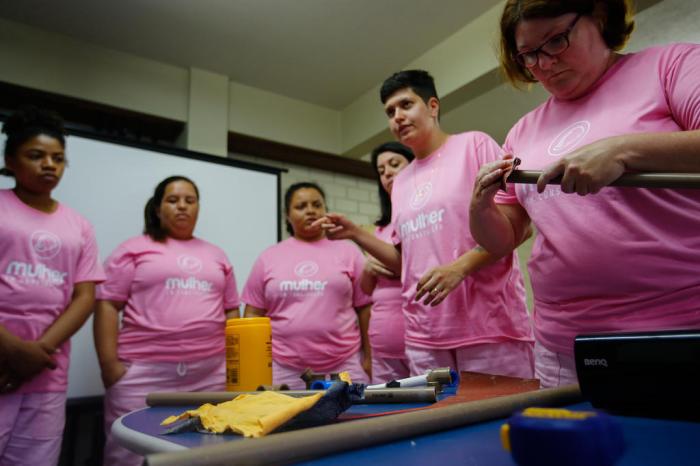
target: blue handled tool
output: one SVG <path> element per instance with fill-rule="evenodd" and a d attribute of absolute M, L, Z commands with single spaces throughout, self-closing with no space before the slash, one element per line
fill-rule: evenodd
<path fill-rule="evenodd" d="M 624 453 L 624 442 L 621 426 L 610 416 L 598 411 L 573 411 L 565 409 L 543 408 L 529 408 L 511 417 L 501 428 L 501 440 L 505 449 L 511 452 L 516 463 L 520 466 L 612 466 Z"/>

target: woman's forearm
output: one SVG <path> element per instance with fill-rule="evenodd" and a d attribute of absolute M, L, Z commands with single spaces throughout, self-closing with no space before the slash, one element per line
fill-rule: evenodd
<path fill-rule="evenodd" d="M 369 338 L 368 334 L 370 318 L 371 318 L 371 305 L 367 305 L 356 309 L 358 316 L 358 321 L 360 332 L 362 349 L 365 355 L 371 354 L 371 347 Z"/>
<path fill-rule="evenodd" d="M 99 362 L 101 367 L 105 367 L 118 361 L 118 344 L 119 322 L 119 309 L 123 306 L 118 306 L 115 302 L 103 300 L 97 301 L 93 325 L 94 340 Z"/>
<path fill-rule="evenodd" d="M 90 315 L 95 299 L 95 284 L 92 282 L 83 282 L 75 284 L 71 301 L 66 309 L 43 334 L 39 340 L 43 344 L 54 350 L 71 337 L 76 332 L 80 329 Z"/>
<path fill-rule="evenodd" d="M 523 209 L 519 206 L 507 205 L 497 206 L 493 201 L 490 206 L 481 205 L 477 206 L 472 204 L 470 211 L 470 229 L 472 237 L 478 244 L 495 257 L 502 257 L 509 253 L 526 239 L 530 230 L 529 221 L 526 214 L 517 211 Z"/>
<path fill-rule="evenodd" d="M 609 139 L 619 146 L 619 158 L 628 171 L 655 172 L 664 172 L 695 173 L 700 172 L 700 130 L 691 130 L 666 133 L 656 133 L 634 134 L 619 136 Z"/>
<path fill-rule="evenodd" d="M 400 276 L 401 270 L 401 254 L 397 247 L 392 244 L 384 242 L 369 232 L 361 229 L 352 239 L 359 246 L 368 253 L 373 256 L 398 276 Z"/>
<path fill-rule="evenodd" d="M 364 270 L 361 276 L 360 281 L 360 287 L 363 292 L 368 295 L 372 295 L 376 286 L 377 280 L 377 276 L 368 271 Z"/>
<path fill-rule="evenodd" d="M 478 245 L 462 255 L 456 260 L 452 264 L 458 268 L 465 277 L 495 262 L 503 256 L 497 256 L 488 252 L 486 249 Z"/>

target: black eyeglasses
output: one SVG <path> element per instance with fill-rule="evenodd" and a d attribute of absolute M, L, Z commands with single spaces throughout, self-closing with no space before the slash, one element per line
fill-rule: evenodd
<path fill-rule="evenodd" d="M 533 50 L 520 53 L 516 55 L 516 59 L 519 64 L 527 68 L 532 68 L 538 64 L 540 54 L 543 54 L 551 58 L 564 52 L 570 46 L 569 37 L 571 32 L 582 15 L 578 13 L 567 29 L 561 33 L 553 36 L 540 46 Z"/>

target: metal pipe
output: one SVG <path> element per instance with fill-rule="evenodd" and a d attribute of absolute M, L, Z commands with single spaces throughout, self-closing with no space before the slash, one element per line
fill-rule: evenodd
<path fill-rule="evenodd" d="M 656 188 L 685 189 L 700 189 L 700 174 L 690 173 L 636 173 L 634 174 L 624 174 L 619 178 L 611 183 L 610 186 L 621 187 Z M 521 170 L 514 170 L 507 179 L 508 182 L 516 183 L 535 184 L 542 173 L 541 171 Z M 561 176 L 551 180 L 547 184 L 561 184 Z"/>
<path fill-rule="evenodd" d="M 215 404 L 230 401 L 242 394 L 260 395 L 261 391 L 224 391 L 220 392 L 161 392 L 149 393 L 146 398 L 146 404 L 151 407 L 158 406 L 197 406 L 207 403 Z M 310 396 L 316 393 L 322 392 L 325 390 L 290 390 L 279 393 L 293 397 L 299 397 Z"/>
<path fill-rule="evenodd" d="M 435 403 L 437 400 L 436 386 L 430 386 L 428 387 L 394 388 L 385 388 L 365 390 L 363 401 L 354 404 L 398 403 Z"/>
<path fill-rule="evenodd" d="M 207 403 L 216 404 L 232 400 L 242 394 L 260 395 L 261 391 L 246 391 L 242 392 L 159 392 L 147 394 L 146 403 L 150 407 L 161 406 L 197 406 Z M 401 403 L 433 403 L 437 400 L 435 387 L 407 388 L 390 388 L 370 390 L 365 390 L 363 399 L 354 404 Z M 310 396 L 326 390 L 291 390 L 278 393 L 294 397 Z"/>

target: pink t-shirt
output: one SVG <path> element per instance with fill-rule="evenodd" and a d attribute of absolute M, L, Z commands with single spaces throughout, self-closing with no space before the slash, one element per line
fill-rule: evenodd
<path fill-rule="evenodd" d="M 575 334 L 700 326 L 700 190 L 605 188 L 595 196 L 564 195 L 559 186 L 551 185 L 540 195 L 534 185 L 509 185 L 509 193 L 497 196 L 499 203 L 520 203 L 527 211 L 538 231 L 529 265 L 534 293 L 536 338 L 551 351 L 572 353 Z M 562 101 L 552 98 L 520 120 L 509 133 L 504 149 L 522 159 L 522 170 L 541 170 L 569 152 L 603 138 L 632 133 L 667 132 L 700 128 L 700 45 L 674 44 L 624 56 L 604 74 L 587 95 L 572 101 Z"/>
<path fill-rule="evenodd" d="M 403 294 L 407 345 L 431 349 L 449 349 L 472 345 L 516 340 L 521 341 L 532 341 L 532 333 L 524 299 L 524 288 L 515 252 L 487 267 L 470 275 L 436 307 L 426 306 L 414 300 L 417 282 L 432 268 L 452 262 L 460 256 L 477 246 L 469 232 L 469 207 L 474 180 L 481 165 L 500 158 L 501 148 L 486 134 L 478 132 L 468 132 L 452 136 L 430 156 L 422 160 L 416 159 L 397 176 L 392 187 L 392 223 L 395 230 L 393 243 L 401 245 Z"/>
<path fill-rule="evenodd" d="M 98 260 L 98 251 L 92 226 L 80 214 L 61 203 L 54 213 L 44 213 L 28 206 L 18 199 L 12 190 L 0 190 L 0 232 L 0 323 L 15 335 L 26 340 L 38 340 L 71 303 L 74 284 L 84 282 L 97 282 L 104 279 L 104 274 Z M 18 393 L 65 392 L 67 385 L 67 372 L 69 364 L 70 342 L 66 340 L 53 355 L 58 367 L 54 370 L 45 370 L 19 388 Z"/>
<path fill-rule="evenodd" d="M 325 238 L 314 242 L 305 242 L 292 237 L 270 247 L 261 254 L 254 264 L 242 294 L 242 301 L 257 308 L 266 310 L 272 326 L 272 346 L 273 358 L 280 364 L 302 369 L 309 367 L 318 373 L 337 366 L 359 350 L 361 341 L 355 308 L 370 304 L 370 298 L 360 290 L 360 279 L 364 263 L 364 257 L 355 245 L 346 241 L 331 241 Z"/>
<path fill-rule="evenodd" d="M 370 323 L 368 332 L 372 349 L 372 355 L 381 358 L 405 358 L 405 329 L 403 311 L 402 285 L 399 278 L 393 279 L 378 275 L 375 288 L 372 294 L 372 307 Z M 393 228 L 391 224 L 384 227 L 376 227 L 375 236 L 385 242 L 392 243 Z"/>
<path fill-rule="evenodd" d="M 155 241 L 145 234 L 125 241 L 115 249 L 105 262 L 106 280 L 98 289 L 98 299 L 124 302 L 123 318 L 118 340 L 118 355 L 121 360 L 170 362 L 193 361 L 215 356 L 223 357 L 225 349 L 225 310 L 239 308 L 239 301 L 233 269 L 222 249 L 199 238 L 184 241 L 169 238 L 163 243 Z"/>

